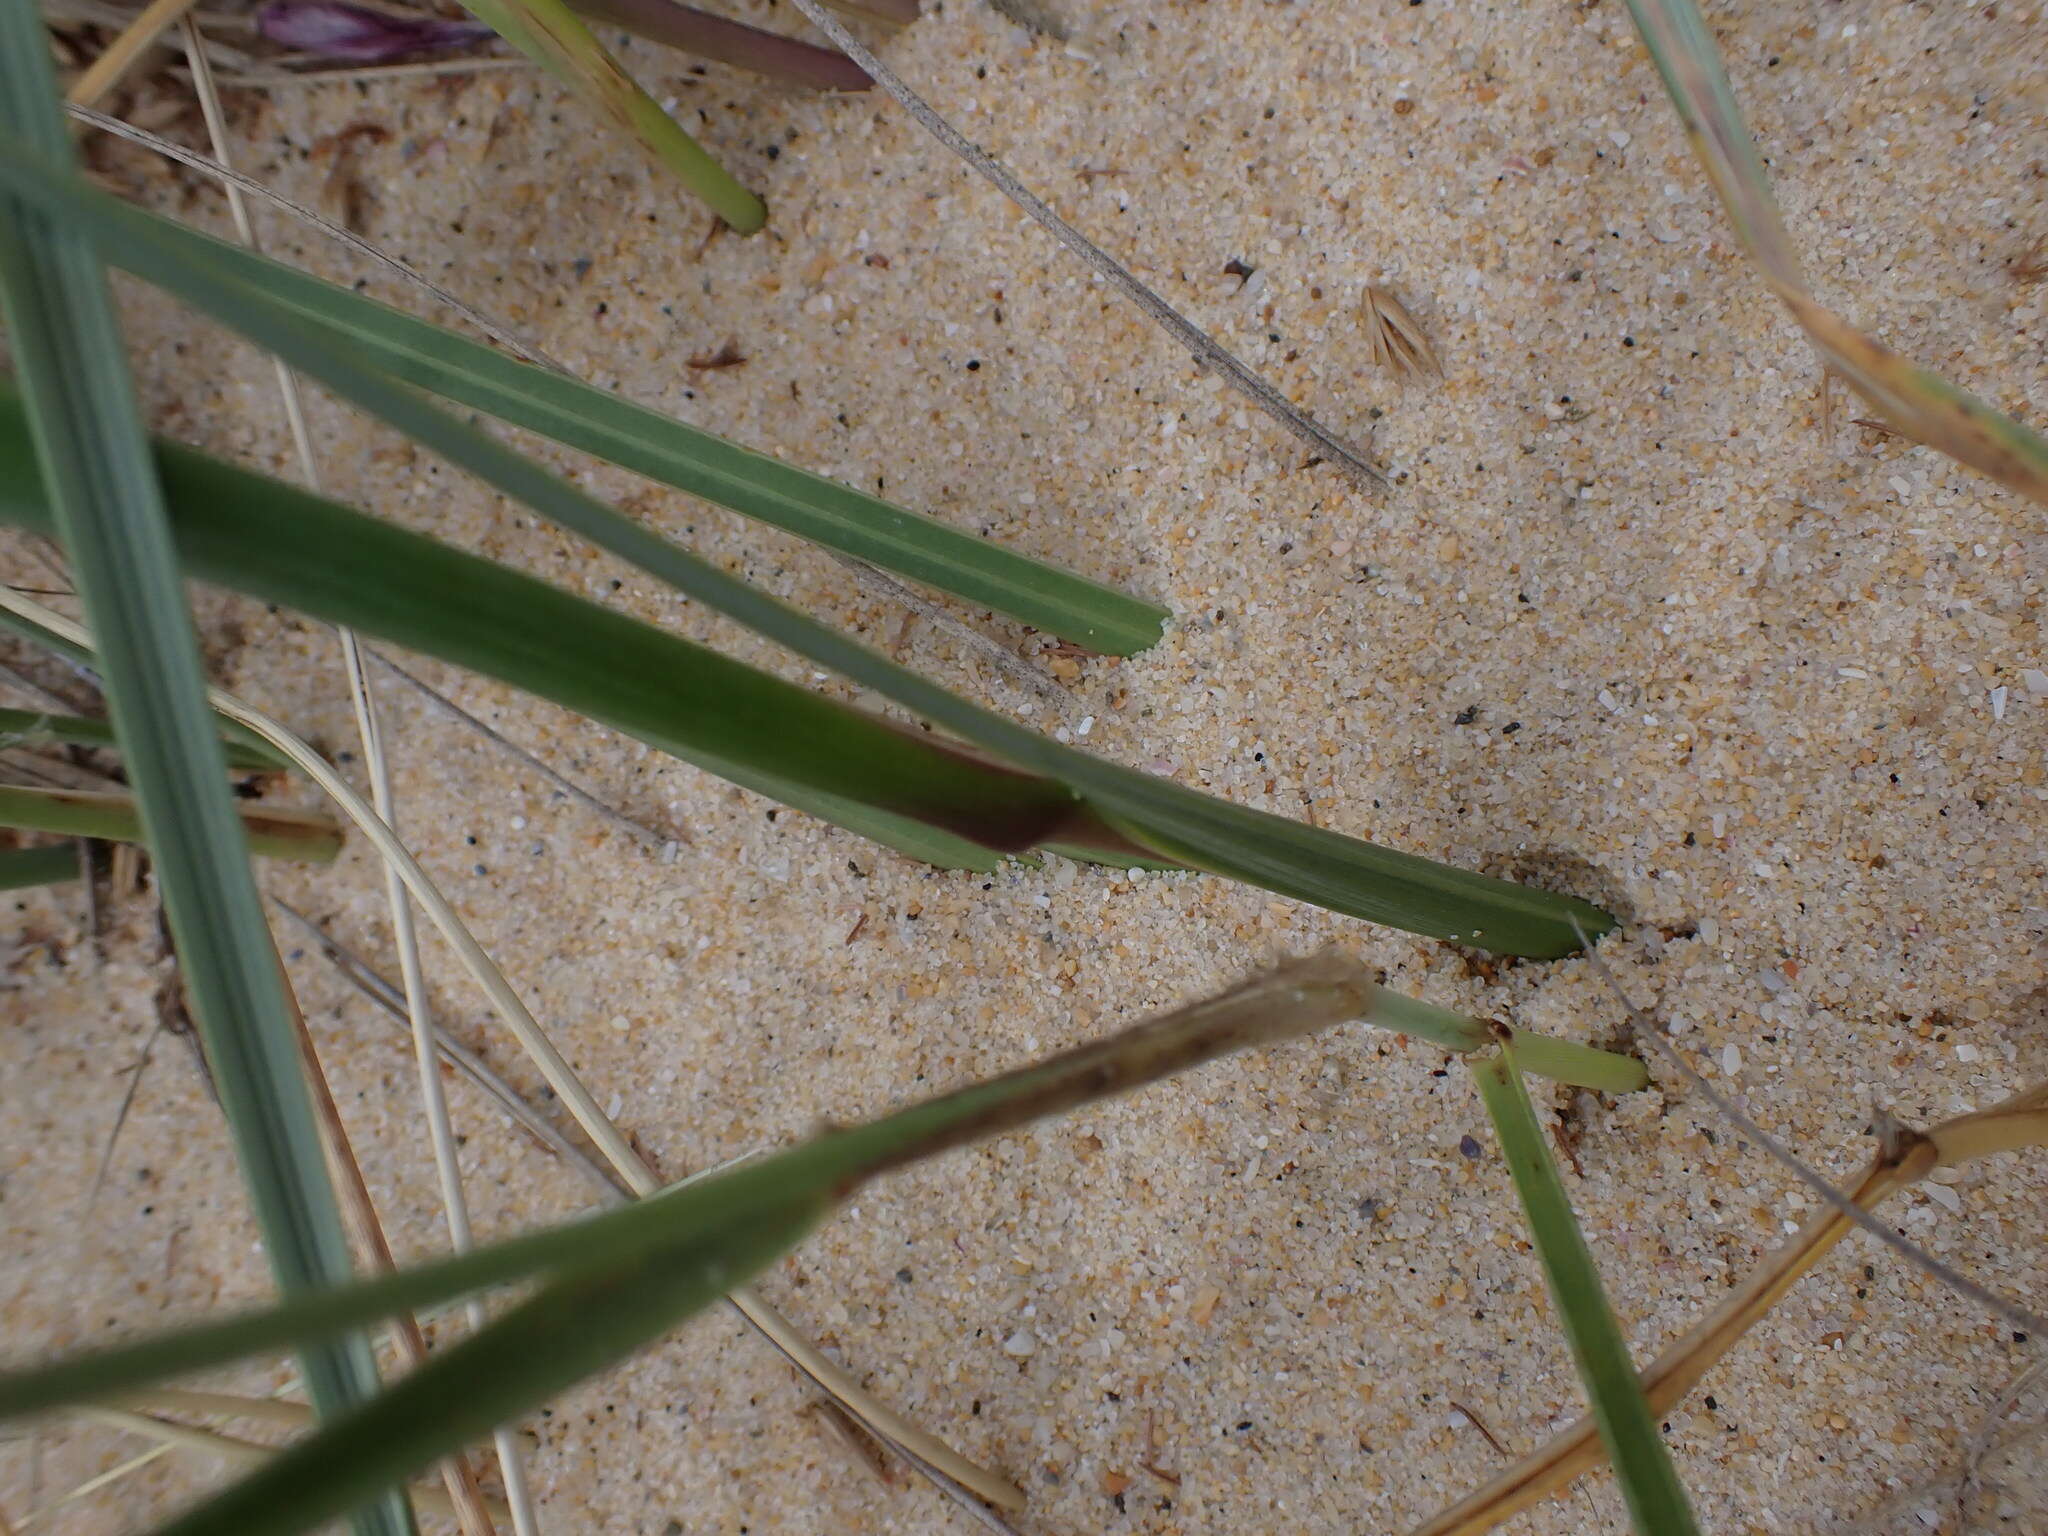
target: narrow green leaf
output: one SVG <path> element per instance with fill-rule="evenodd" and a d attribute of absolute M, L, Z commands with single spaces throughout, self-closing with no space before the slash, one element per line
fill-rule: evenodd
<path fill-rule="evenodd" d="M 147 841 L 134 797 L 117 792 L 71 790 L 0 784 L 0 826 L 134 843 Z M 333 862 L 343 844 L 341 830 L 329 817 L 241 803 L 235 807 L 251 854 L 321 863 Z"/>
<path fill-rule="evenodd" d="M 690 1250 L 728 1265 L 720 1288 L 739 1284 L 760 1224 L 804 1226 L 883 1172 L 1145 1084 L 1236 1050 L 1277 1044 L 1358 1015 L 1366 998 L 1352 968 L 1321 957 L 1292 963 L 1213 998 L 1152 1017 L 1119 1033 L 850 1129 L 830 1132 L 785 1152 L 677 1185 L 635 1204 L 271 1308 L 0 1377 L 0 1420 L 109 1395 L 169 1376 L 198 1370 L 513 1281 L 622 1273 L 653 1255 Z M 406 1465 L 426 1462 L 452 1443 L 418 1437 L 395 1449 Z M 535 1397 L 489 1405 L 503 1420 Z"/>
<path fill-rule="evenodd" d="M 597 719 L 706 769 L 931 863 L 985 870 L 1075 820 L 1077 803 L 1066 788 L 972 760 L 923 735 L 914 734 L 509 569 L 189 450 L 160 445 L 156 458 L 181 558 L 190 574 L 479 671 Z M 52 526 L 37 494 L 26 428 L 17 403 L 0 386 L 0 520 L 46 532 Z M 0 623 L 71 652 L 56 636 L 0 609 Z"/>
<path fill-rule="evenodd" d="M 1469 1062 L 1496 1132 L 1600 1432 L 1616 1471 L 1637 1536 L 1696 1536 L 1697 1526 L 1658 1426 L 1642 1394 L 1638 1377 L 1521 1079 L 1512 1044 L 1503 1042 L 1500 1051 Z"/>
<path fill-rule="evenodd" d="M 424 1467 L 432 1456 L 482 1438 L 528 1404 L 541 1403 L 652 1342 L 796 1246 L 830 1212 L 832 1201 L 816 1198 L 748 1212 L 712 1236 L 657 1250 L 602 1273 L 577 1272 L 551 1282 L 480 1333 L 436 1354 L 369 1405 L 280 1455 L 193 1511 L 161 1528 L 156 1536 L 294 1536 L 331 1517 L 388 1479 L 394 1466 Z"/>
<path fill-rule="evenodd" d="M 98 636 L 110 713 L 133 782 L 187 987 L 279 1285 L 285 1294 L 346 1282 L 351 1266 L 300 1068 L 279 970 L 230 800 L 225 760 L 205 699 L 198 652 L 103 268 L 91 239 L 0 193 L 0 306 L 26 401 L 39 472 L 84 609 Z M 0 0 L 0 128 L 51 164 L 70 165 L 71 141 L 60 113 L 44 21 L 32 0 Z M 354 1338 L 308 1348 L 304 1367 L 317 1406 L 329 1416 L 372 1395 L 377 1383 L 368 1344 Z M 391 1490 L 360 1511 L 356 1529 L 366 1533 L 410 1532 L 410 1510 L 401 1493 Z"/>
<path fill-rule="evenodd" d="M 1638 1091 L 1648 1084 L 1647 1068 L 1639 1059 L 1501 1024 L 1489 1023 L 1378 987 L 1363 1018 L 1368 1024 L 1432 1042 L 1454 1053 L 1466 1054 L 1492 1045 L 1498 1031 L 1506 1030 L 1524 1071 L 1579 1086 L 1616 1094 Z"/>
<path fill-rule="evenodd" d="M 765 224 L 766 207 L 730 175 L 637 84 L 562 0 L 465 0 L 468 9 L 558 79 L 603 118 L 640 145 L 738 233 L 751 235 Z"/>
<path fill-rule="evenodd" d="M 1638 1092 L 1649 1084 L 1647 1068 L 1640 1059 L 1573 1042 L 1561 1040 L 1513 1027 L 1508 1034 L 1521 1071 L 1611 1094 Z"/>
<path fill-rule="evenodd" d="M 1327 951 L 1054 1058 L 703 1180 L 690 1180 L 632 1206 L 283 1305 L 0 1377 L 0 1418 L 33 1413 L 257 1354 L 508 1282 L 627 1272 L 657 1250 L 724 1256 L 727 1286 L 739 1283 L 739 1256 L 718 1247 L 724 1232 L 752 1242 L 750 1222 L 806 1223 L 883 1171 L 1139 1085 L 1238 1049 L 1261 1047 L 1350 1018 L 1375 1017 L 1386 995 L 1351 958 Z M 553 1392 L 550 1360 L 537 1358 L 523 1404 Z M 433 1450 L 407 1434 L 402 1453 L 429 1459 Z M 515 1407 L 494 1398 L 468 1409 L 508 1415 Z M 675 1319 L 649 1312 L 657 1331 Z"/>
<path fill-rule="evenodd" d="M 101 719 L 0 707 L 0 747 L 60 744 L 114 749 L 117 745 L 111 723 Z M 20 450 L 17 456 L 0 447 L 1 472 L 10 476 L 10 486 L 0 494 L 34 498 L 33 474 L 14 479 L 17 468 L 30 469 L 25 419 L 18 400 L 0 384 L 0 411 L 10 418 L 0 425 L 0 433 L 10 433 Z M 264 744 L 225 739 L 223 745 L 229 767 L 247 771 L 283 771 L 290 765 Z"/>
<path fill-rule="evenodd" d="M 1496 951 L 1549 958 L 1578 948 L 1574 923 L 1596 936 L 1612 927 L 1612 918 L 1589 904 L 1455 869 L 1204 796 L 1068 748 L 944 690 L 615 513 L 512 451 L 333 351 L 266 295 L 160 241 L 134 239 L 132 228 L 109 214 L 119 206 L 73 180 L 55 175 L 11 145 L 0 145 L 0 184 L 101 236 L 108 257 L 198 306 L 503 493 L 798 654 L 867 687 L 1019 769 L 1063 782 L 1115 830 L 1171 860 L 1246 881 L 1344 913 Z"/>
<path fill-rule="evenodd" d="M 990 609 L 1096 652 L 1128 656 L 1157 642 L 1167 615 L 1162 608 L 847 486 L 744 448 L 569 376 L 533 365 L 236 245 L 212 239 L 160 215 L 114 203 L 105 213 L 134 239 L 158 241 L 264 291 L 275 303 L 370 366 L 433 393 L 918 583 Z"/>
<path fill-rule="evenodd" d="M 2048 440 L 1856 330 L 1815 299 L 1803 276 L 1764 168 L 1740 111 L 1711 33 L 1693 0 L 1628 0 L 1631 16 L 1654 61 L 1693 148 L 1742 241 L 1762 273 L 1827 363 L 1899 431 L 1980 471 L 2035 501 L 2048 502 Z"/>
<path fill-rule="evenodd" d="M 51 845 L 0 850 L 0 890 L 16 890 L 63 883 L 78 879 L 82 873 L 78 843 L 68 841 Z"/>

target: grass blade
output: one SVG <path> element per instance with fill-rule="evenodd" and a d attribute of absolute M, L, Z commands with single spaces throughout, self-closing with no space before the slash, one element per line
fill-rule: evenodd
<path fill-rule="evenodd" d="M 105 720 L 30 710 L 0 708 L 0 747 L 60 744 L 117 750 L 117 744 L 112 725 Z M 0 388 L 0 412 L 12 413 L 8 421 L 0 424 L 0 434 L 11 433 L 19 453 L 10 456 L 0 448 L 0 458 L 10 475 L 18 468 L 24 471 L 24 477 L 15 481 L 16 487 L 27 491 L 25 472 L 29 463 L 25 421 L 17 401 Z M 261 744 L 232 739 L 222 742 L 229 768 L 247 771 L 281 771 L 289 765 Z"/>
<path fill-rule="evenodd" d="M 13 145 L 0 144 L 0 184 L 100 235 L 110 258 L 213 315 L 499 491 L 819 666 L 831 669 L 1025 772 L 1058 782 L 1122 838 L 1180 864 L 1229 876 L 1354 916 L 1503 953 L 1550 957 L 1574 951 L 1580 928 L 1597 937 L 1613 920 L 1589 904 L 1449 867 L 1207 797 L 1072 749 L 968 702 L 646 530 L 517 454 L 334 352 L 256 289 L 159 241 L 137 240 L 112 201 L 44 168 Z M 1113 837 L 1084 856 L 1122 857 Z M 1049 836 L 1043 845 L 1066 852 L 1068 842 Z"/>
<path fill-rule="evenodd" d="M 66 883 L 79 878 L 82 871 L 77 843 L 69 841 L 41 846 L 0 850 L 0 891 L 24 889 Z"/>
<path fill-rule="evenodd" d="M 1499 1051 L 1469 1063 L 1496 1132 L 1602 1438 L 1612 1459 L 1635 1530 L 1642 1536 L 1697 1536 L 1691 1509 L 1642 1390 L 1618 1324 L 1606 1300 L 1597 1269 L 1578 1226 L 1522 1080 L 1512 1044 L 1503 1042 Z"/>
<path fill-rule="evenodd" d="M 132 778 L 187 987 L 279 1286 L 285 1294 L 345 1282 L 351 1269 L 299 1066 L 275 956 L 230 800 L 225 761 L 204 697 L 198 651 L 104 273 L 90 241 L 0 194 L 0 300 L 29 415 L 40 477 L 85 610 L 102 638 L 101 662 L 111 715 Z M 29 0 L 0 0 L 0 125 L 61 165 L 70 155 L 41 16 Z M 337 1413 L 373 1394 L 377 1376 L 366 1342 L 352 1337 L 307 1348 L 306 1379 L 323 1414 Z M 410 1508 L 395 1490 L 366 1505 L 356 1518 L 358 1531 L 410 1532 Z"/>
<path fill-rule="evenodd" d="M 438 655 L 573 707 L 724 776 L 931 863 L 991 869 L 1001 855 L 1041 840 L 1078 855 L 1158 863 L 1167 839 L 1149 829 L 1121 851 L 1068 785 L 990 767 L 917 737 L 523 576 L 299 491 L 180 449 L 161 448 L 158 459 L 182 553 L 192 574 Z M 1063 749 L 921 682 L 928 694 L 1052 750 L 1049 765 L 1102 771 L 1142 812 L 1163 804 L 1198 823 L 1194 843 L 1246 849 L 1254 881 L 1317 881 L 1338 911 L 1380 895 L 1382 919 L 1406 926 L 1402 896 L 1447 885 L 1454 901 L 1468 888 L 1490 907 L 1512 904 L 1551 919 L 1571 946 L 1570 914 L 1604 930 L 1608 920 L 1592 909 L 1207 798 Z M 7 472 L 27 448 L 0 390 L 0 519 L 47 527 L 27 482 Z M 1390 871 L 1407 879 L 1405 891 L 1385 891 Z M 1219 857 L 1201 866 L 1236 875 Z M 798 721 L 801 729 L 761 728 L 777 721 Z M 23 622 L 1 609 L 0 622 Z"/>
<path fill-rule="evenodd" d="M 1322 957 L 1291 963 L 1212 998 L 1156 1016 L 1117 1034 L 848 1130 L 830 1132 L 788 1151 L 676 1186 L 624 1207 L 250 1314 L 0 1377 L 0 1419 L 104 1397 L 169 1376 L 217 1365 L 517 1280 L 619 1273 L 661 1254 L 714 1254 L 726 1235 L 739 1247 L 710 1295 L 745 1278 L 737 1258 L 753 1252 L 749 1223 L 796 1232 L 883 1172 L 1139 1086 L 1233 1051 L 1278 1043 L 1359 1015 L 1368 997 L 1350 964 Z M 442 1447 L 418 1440 L 401 1451 L 430 1461 Z M 509 1415 L 518 1405 L 502 1401 L 494 1406 Z"/>
<path fill-rule="evenodd" d="M 219 1432 L 123 1408 L 87 1408 L 81 1415 L 94 1421 L 187 1453 L 237 1467 L 259 1467 L 276 1455 L 276 1447 L 233 1437 Z M 276 1399 L 226 1400 L 226 1404 L 294 1428 L 304 1423 L 304 1415 L 288 1412 L 299 1405 Z M 453 1520 L 457 1510 L 448 1495 L 439 1487 L 424 1483 L 411 1491 L 419 1510 Z M 486 1500 L 483 1506 L 486 1514 L 509 1523 L 509 1510 L 499 1501 Z M 271 1418 L 260 1412 L 266 1409 L 283 1409 L 288 1411 Z M 201 1411 L 222 1412 L 224 1405 L 217 1401 Z M 32 1521 L 22 1521 L 16 1529 L 24 1528 Z"/>
<path fill-rule="evenodd" d="M 985 870 L 1074 820 L 1075 798 L 1065 788 L 973 761 L 936 743 L 525 576 L 291 487 L 180 449 L 164 447 L 156 455 L 181 556 L 191 574 L 471 668 L 572 708 L 732 780 L 934 864 Z M 24 421 L 0 389 L 0 519 L 46 531 L 51 524 L 35 496 Z M 42 642 L 71 650 L 57 637 L 0 608 L 0 620 Z"/>
<path fill-rule="evenodd" d="M 743 235 L 756 232 L 766 223 L 765 205 L 736 181 L 635 82 L 562 0 L 466 0 L 466 8 L 558 79 L 616 129 L 633 139 L 735 230 Z"/>
<path fill-rule="evenodd" d="M 161 241 L 193 261 L 214 264 L 225 274 L 262 289 L 276 304 L 381 372 L 920 584 L 983 606 L 1101 654 L 1130 655 L 1157 642 L 1166 610 L 847 486 L 744 448 L 559 372 L 541 368 L 240 247 L 210 238 L 169 219 L 108 200 L 104 212 L 128 231 L 124 238 Z"/>
<path fill-rule="evenodd" d="M 123 793 L 0 785 L 0 826 L 139 844 L 146 841 L 143 822 L 133 797 Z M 332 862 L 343 844 L 340 827 L 326 815 L 271 808 L 245 803 L 235 807 L 252 854 L 320 863 Z"/>
<path fill-rule="evenodd" d="M 1641 1374 L 1642 1389 L 1653 1413 L 1667 1414 L 1761 1319 L 1857 1225 L 1839 1208 L 1827 1204 L 1750 1274 L 1717 1308 L 1660 1354 Z M 2015 1095 L 1990 1109 L 1960 1116 L 1924 1132 L 1893 1137 L 1857 1180 L 1840 1191 L 1850 1204 L 1870 1212 L 1890 1196 L 1917 1185 L 1938 1167 L 1955 1167 L 1984 1156 L 2048 1145 L 2048 1084 Z M 1599 1463 L 1600 1446 L 1595 1424 L 1583 1418 L 1458 1504 L 1414 1531 L 1413 1536 L 1478 1536 L 1561 1489 Z"/>
<path fill-rule="evenodd" d="M 1603 1092 L 1617 1094 L 1639 1091 L 1648 1084 L 1646 1065 L 1637 1058 L 1547 1036 L 1500 1023 L 1489 1023 L 1374 985 L 1363 1021 L 1379 1028 L 1430 1041 L 1453 1053 L 1466 1054 L 1490 1047 L 1503 1033 L 1512 1043 L 1523 1071 Z"/>
<path fill-rule="evenodd" d="M 1983 402 L 1885 348 L 1818 303 L 1807 286 L 1783 223 L 1765 170 L 1734 97 L 1713 38 L 1693 0 L 1628 0 L 1629 10 L 1661 76 L 1692 146 L 1742 241 L 1766 280 L 1802 327 L 1824 360 L 1900 432 L 1984 473 L 2022 495 L 2048 503 L 2048 442 Z"/>
<path fill-rule="evenodd" d="M 423 1446 L 441 1453 L 484 1435 L 526 1404 L 542 1402 L 654 1340 L 796 1245 L 830 1212 L 832 1201 L 818 1198 L 752 1211 L 719 1231 L 600 1273 L 576 1273 L 546 1284 L 536 1295 L 405 1377 L 372 1404 L 285 1452 L 192 1512 L 162 1527 L 157 1536 L 284 1536 L 309 1529 L 388 1480 L 392 1465 L 412 1465 Z"/>
<path fill-rule="evenodd" d="M 354 1285 L 347 1289 L 0 1378 L 0 1418 L 40 1411 L 84 1398 L 100 1398 L 169 1376 L 224 1363 L 407 1309 L 449 1301 L 484 1287 L 535 1277 L 547 1282 L 603 1274 L 626 1283 L 657 1254 L 695 1265 L 721 1252 L 716 1245 L 729 1235 L 743 1246 L 723 1254 L 725 1288 L 742 1278 L 735 1266 L 754 1240 L 745 1229 L 761 1220 L 794 1235 L 881 1172 L 1194 1066 L 1228 1051 L 1273 1044 L 1353 1017 L 1374 1018 L 1387 997 L 1356 962 L 1334 953 L 1288 964 L 1214 998 L 1152 1018 L 1116 1035 L 849 1131 L 834 1132 L 780 1155 L 667 1189 L 636 1205 Z M 667 1301 L 628 1288 L 612 1298 L 619 1309 L 645 1304 L 641 1327 L 659 1332 L 679 1317 L 657 1311 L 681 1298 L 700 1305 L 694 1288 Z M 510 1399 L 484 1399 L 456 1408 L 435 1397 L 438 1413 L 460 1413 L 462 1425 L 489 1427 L 477 1414 L 514 1412 Z M 520 1402 L 546 1395 L 554 1376 L 535 1374 Z M 431 1460 L 434 1446 L 410 1440 L 400 1454 Z M 694 1287 L 694 1272 L 676 1268 L 670 1282 Z M 516 1354 L 534 1355 L 522 1332 Z M 536 1373 L 554 1369 L 536 1357 Z M 450 1366 L 451 1380 L 469 1379 Z"/>

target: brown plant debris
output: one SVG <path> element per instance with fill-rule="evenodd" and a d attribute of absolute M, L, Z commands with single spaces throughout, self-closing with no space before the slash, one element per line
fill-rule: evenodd
<path fill-rule="evenodd" d="M 1439 358 L 1418 323 L 1399 301 L 1387 290 L 1376 285 L 1367 285 L 1362 303 L 1372 360 L 1375 365 L 1390 367 L 1400 374 L 1407 375 L 1428 372 L 1441 377 L 1443 372 Z"/>

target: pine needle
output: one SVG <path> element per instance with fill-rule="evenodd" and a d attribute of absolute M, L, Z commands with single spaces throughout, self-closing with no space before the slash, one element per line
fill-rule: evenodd
<path fill-rule="evenodd" d="M 924 128 L 992 184 L 1190 352 L 1202 369 L 1213 372 L 1364 489 L 1385 488 L 1385 479 L 1354 447 L 1290 403 L 1280 392 L 1059 215 L 999 161 L 960 133 L 816 0 L 795 0 L 796 5 L 831 41 L 856 62 Z"/>

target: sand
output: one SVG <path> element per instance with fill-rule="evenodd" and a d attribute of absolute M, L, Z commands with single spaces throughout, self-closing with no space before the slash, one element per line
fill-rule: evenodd
<path fill-rule="evenodd" d="M 1924 1124 L 2046 1077 L 2041 513 L 1958 466 L 1835 415 L 1824 438 L 1813 357 L 1733 246 L 1619 5 L 1072 4 L 1066 45 L 954 0 L 887 45 L 900 71 L 1148 281 L 1389 471 L 1385 495 L 1356 492 L 1187 361 L 883 99 L 797 96 L 638 46 L 624 56 L 774 208 L 766 236 L 710 240 L 708 218 L 529 72 L 242 96 L 241 165 L 302 199 L 329 194 L 345 131 L 365 233 L 589 377 L 726 434 L 1165 602 L 1177 619 L 1158 649 L 1123 663 L 1058 658 L 1060 697 L 1041 703 L 795 542 L 571 456 L 525 444 L 662 529 L 965 691 L 1179 782 L 1433 857 L 1576 891 L 1628 917 L 1609 960 L 1731 1092 L 1828 1173 L 1860 1167 L 1875 1107 Z M 1356 1029 L 1249 1057 L 889 1179 L 763 1280 L 764 1292 L 894 1406 L 1029 1490 L 1029 1532 L 1399 1532 L 1464 1492 L 1517 1453 L 1576 1412 L 1580 1395 L 1476 1097 L 1439 1053 Z M 929 871 L 495 685 L 419 661 L 436 686 L 677 844 L 649 851 L 396 686 L 383 693 L 411 843 L 616 1117 L 673 1176 L 1016 1063 L 1332 941 L 1418 996 L 1584 1039 L 1611 1037 L 1621 1010 L 1582 960 L 1480 972 L 1448 950 L 1204 877 L 1016 866 L 988 878 Z M 2037 422 L 2048 412 L 2048 290 L 2005 269 L 2047 230 L 2040 7 L 1714 6 L 1712 17 L 1821 297 L 1952 379 Z M 267 1273 L 188 1041 L 159 1038 L 96 1200 L 94 1170 L 156 1010 L 153 925 L 131 902 L 95 958 L 75 891 L 8 897 L 3 1206 L 8 1353 L 77 1347 L 264 1295 Z M 1893 1500 L 1876 1530 L 1955 1529 L 1939 1479 L 2037 1348 L 1857 1236 L 1669 1417 L 1669 1441 L 1709 1531 L 1839 1532 Z M 969 1529 L 922 1484 L 881 1485 L 817 1426 L 788 1367 L 720 1311 L 530 1422 L 546 1529 L 711 1534 Z M 1786 1176 L 1689 1098 L 1656 1089 L 1610 1104 L 1545 1092 L 1579 1136 L 1571 1191 L 1638 1351 L 1679 1333 L 1811 1209 Z M 331 492 L 822 688 L 850 695 L 318 398 L 312 419 Z M 288 934 L 291 968 L 397 1248 L 418 1257 L 444 1245 L 406 1051 L 385 1023 Z M 166 303 L 124 288 L 148 410 L 165 432 L 281 473 L 290 461 L 267 362 Z M 200 605 L 216 674 L 340 753 L 352 743 L 333 637 L 292 616 L 208 594 Z M 2005 1158 L 1894 1208 L 1909 1236 L 2016 1298 L 2043 1295 L 2045 1221 L 2031 1163 Z M 589 1196 L 461 1083 L 451 1089 L 479 1231 L 500 1234 L 580 1210 Z M 377 866 L 358 838 L 332 870 L 265 866 L 262 879 L 392 971 Z M 110 1428 L 55 1426 L 0 1447 L 0 1509 L 20 1514 L 140 1447 Z M 51 1530 L 136 1530 L 219 1476 L 205 1460 L 169 1459 L 76 1505 Z M 1407 305 L 1444 359 L 1442 380 L 1373 369 L 1359 298 L 1371 283 Z M 427 956 L 443 1017 L 530 1090 L 538 1083 L 439 945 Z M 429 306 L 275 215 L 261 219 L 273 250 L 413 307 Z M 1517 1525 L 1531 1534 L 1624 1530 L 1611 1483 L 1598 1477 Z M 1979 1529 L 2048 1528 L 2024 1455 L 2002 1460 Z M 122 152 L 107 163 L 161 205 L 221 230 L 219 198 Z M 742 366 L 692 368 L 731 341 Z M 962 616 L 1013 650 L 1014 626 Z"/>

